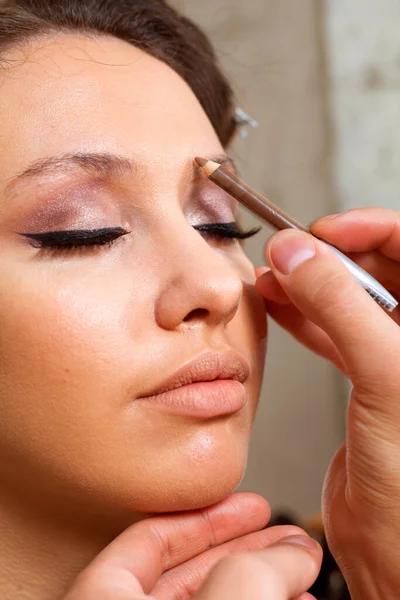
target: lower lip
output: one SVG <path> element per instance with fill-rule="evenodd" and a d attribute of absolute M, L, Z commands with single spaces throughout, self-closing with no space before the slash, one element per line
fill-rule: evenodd
<path fill-rule="evenodd" d="M 247 393 L 245 387 L 241 382 L 233 380 L 216 380 L 209 382 L 200 382 L 187 385 L 181 387 L 173 390 L 149 397 L 139 398 L 137 402 L 148 404 L 161 409 L 171 414 L 180 415 L 201 419 L 208 419 L 236 413 L 247 404 Z"/>

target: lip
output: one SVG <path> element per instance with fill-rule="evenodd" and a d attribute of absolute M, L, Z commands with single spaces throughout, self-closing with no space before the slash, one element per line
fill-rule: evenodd
<path fill-rule="evenodd" d="M 203 419 L 213 418 L 238 412 L 247 403 L 247 394 L 244 384 L 250 374 L 250 368 L 248 362 L 239 354 L 233 351 L 222 353 L 206 352 L 186 363 L 160 384 L 135 400 L 177 415 L 183 415 Z"/>

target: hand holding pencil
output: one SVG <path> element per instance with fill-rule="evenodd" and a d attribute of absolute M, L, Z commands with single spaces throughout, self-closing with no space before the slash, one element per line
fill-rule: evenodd
<path fill-rule="evenodd" d="M 397 559 L 392 550 L 398 542 L 400 511 L 398 500 L 400 493 L 400 373 L 398 356 L 400 351 L 400 316 L 398 308 L 389 316 L 373 302 L 324 244 L 301 232 L 284 231 L 273 236 L 267 245 L 266 256 L 272 270 L 259 269 L 256 287 L 265 298 L 268 314 L 307 347 L 331 361 L 350 378 L 353 386 L 348 412 L 346 441 L 333 460 L 326 479 L 324 495 L 324 516 L 327 538 L 345 576 L 352 598 L 396 598 L 400 587 L 400 573 L 394 581 L 393 573 L 399 573 Z M 377 208 L 350 211 L 338 216 L 320 219 L 311 228 L 312 232 L 343 250 L 396 295 L 400 296 L 400 212 Z"/>

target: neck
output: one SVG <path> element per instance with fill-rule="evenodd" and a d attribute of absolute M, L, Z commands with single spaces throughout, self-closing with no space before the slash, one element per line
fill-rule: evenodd
<path fill-rule="evenodd" d="M 74 504 L 69 506 L 54 499 L 48 502 L 25 493 L 19 497 L 8 492 L 3 487 L 0 491 L 0 599 L 5 600 L 20 600 L 25 597 L 31 600 L 61 600 L 80 572 L 116 537 L 129 526 L 144 518 L 129 511 L 109 510 L 78 507 Z M 113 519 L 109 516 L 114 512 Z"/>

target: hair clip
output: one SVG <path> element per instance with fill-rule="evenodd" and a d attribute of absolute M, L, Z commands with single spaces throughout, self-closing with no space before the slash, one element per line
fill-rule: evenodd
<path fill-rule="evenodd" d="M 251 117 L 240 107 L 235 108 L 234 120 L 238 128 L 240 137 L 244 138 L 248 138 L 248 128 L 250 127 L 257 128 L 259 125 L 259 123 Z"/>

